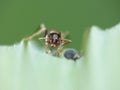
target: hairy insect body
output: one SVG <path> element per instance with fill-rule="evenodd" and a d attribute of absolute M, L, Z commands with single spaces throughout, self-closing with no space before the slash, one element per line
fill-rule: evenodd
<path fill-rule="evenodd" d="M 56 31 L 49 31 L 45 36 L 46 40 L 45 38 L 46 43 L 47 43 L 53 48 L 58 47 L 56 46 L 60 45 L 61 41 L 61 33 L 59 33 Z"/>
<path fill-rule="evenodd" d="M 72 41 L 64 38 L 69 34 L 67 34 L 63 33 L 53 29 L 50 30 L 46 29 L 45 25 L 43 24 L 40 25 L 40 30 L 28 37 L 24 38 L 24 41 L 27 41 L 35 37 L 36 36 L 41 35 L 39 34 L 44 34 L 44 37 L 39 38 L 39 41 L 45 41 L 45 45 L 46 53 L 50 53 L 53 51 L 49 49 L 51 48 L 52 49 L 56 48 L 56 51 L 55 49 L 53 53 L 55 54 L 54 55 L 58 54 L 56 55 L 60 56 L 61 52 L 66 44 L 73 42 Z"/>

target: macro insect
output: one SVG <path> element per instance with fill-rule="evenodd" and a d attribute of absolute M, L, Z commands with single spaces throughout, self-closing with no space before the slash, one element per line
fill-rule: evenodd
<path fill-rule="evenodd" d="M 74 60 L 75 61 L 81 57 L 81 53 L 76 50 L 72 48 L 67 48 L 66 50 L 65 48 L 64 54 L 63 54 L 66 59 L 70 60 Z"/>
<path fill-rule="evenodd" d="M 25 41 L 26 41 L 30 40 L 36 36 L 41 35 L 39 34 L 44 34 L 44 36 L 37 39 L 40 41 L 44 41 L 45 42 L 44 46 L 45 44 L 46 53 L 52 53 L 52 55 L 56 56 L 60 56 L 61 53 L 65 45 L 72 42 L 72 41 L 68 39 L 64 39 L 68 36 L 68 33 L 63 33 L 54 29 L 47 29 L 44 24 L 41 24 L 40 27 L 40 29 L 36 32 L 29 36 L 23 39 Z M 50 48 L 54 49 L 55 48 L 57 49 L 52 51 Z"/>

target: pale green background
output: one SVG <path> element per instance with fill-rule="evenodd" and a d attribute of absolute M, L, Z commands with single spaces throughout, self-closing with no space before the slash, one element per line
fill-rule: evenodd
<path fill-rule="evenodd" d="M 70 47 L 77 48 L 81 48 L 82 44 L 82 41 L 83 31 L 87 28 L 93 25 L 97 25 L 101 27 L 102 28 L 108 28 L 120 22 L 120 1 L 118 0 L 0 0 L 0 44 L 13 44 L 14 42 L 18 42 L 25 36 L 27 36 L 35 32 L 38 27 L 40 23 L 45 23 L 48 28 L 56 28 L 59 30 L 65 31 L 69 31 L 71 33 L 70 35 L 70 39 L 72 39 L 73 43 L 69 45 Z"/>

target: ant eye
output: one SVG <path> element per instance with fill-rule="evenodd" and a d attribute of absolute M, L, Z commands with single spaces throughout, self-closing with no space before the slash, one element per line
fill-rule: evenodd
<path fill-rule="evenodd" d="M 58 35 L 57 34 L 53 34 L 53 37 L 54 39 L 58 39 Z"/>
<path fill-rule="evenodd" d="M 79 52 L 74 49 L 70 48 L 69 48 L 65 50 L 64 53 L 64 57 L 67 59 L 72 60 L 76 60 L 80 58 Z"/>

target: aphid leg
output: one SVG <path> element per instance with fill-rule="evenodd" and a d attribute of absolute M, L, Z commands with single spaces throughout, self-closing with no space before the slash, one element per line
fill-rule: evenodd
<path fill-rule="evenodd" d="M 80 56 L 77 52 L 73 58 L 75 60 L 79 58 L 80 58 Z"/>
<path fill-rule="evenodd" d="M 35 36 L 39 36 L 38 35 L 45 32 L 46 30 L 46 28 L 44 24 L 41 24 L 40 26 L 40 30 L 39 30 L 31 35 L 32 36 L 27 37 L 22 40 L 27 41 L 35 37 Z"/>

